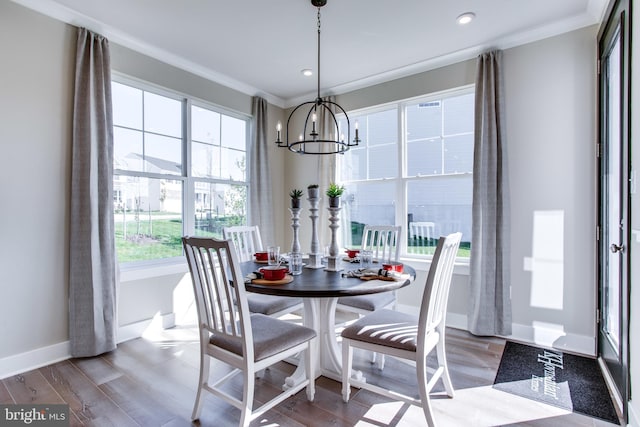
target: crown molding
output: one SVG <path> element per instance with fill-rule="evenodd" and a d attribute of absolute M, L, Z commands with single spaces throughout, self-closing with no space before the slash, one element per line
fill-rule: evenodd
<path fill-rule="evenodd" d="M 607 0 L 589 0 L 587 8 L 583 14 L 533 29 L 524 33 L 508 34 L 488 42 L 388 71 L 324 89 L 325 94 L 341 94 L 421 73 L 477 57 L 481 53 L 489 49 L 506 49 L 537 41 L 592 25 L 600 23 L 606 10 Z M 11 0 L 16 3 L 68 24 L 89 29 L 106 37 L 113 42 L 206 79 L 251 96 L 258 95 L 263 97 L 270 103 L 281 108 L 291 108 L 311 98 L 315 98 L 316 93 L 310 93 L 293 98 L 284 99 L 242 82 L 176 55 L 141 41 L 103 23 L 59 4 L 52 0 Z"/>
<path fill-rule="evenodd" d="M 177 55 L 151 45 L 114 28 L 51 0 L 12 0 L 13 2 L 62 22 L 78 27 L 84 27 L 107 38 L 111 42 L 118 44 L 206 79 L 251 96 L 260 95 L 273 105 L 283 108 L 285 103 L 283 99 L 223 74 L 202 66 Z"/>
<path fill-rule="evenodd" d="M 327 95 L 332 94 L 337 95 L 421 73 L 475 58 L 483 52 L 493 49 L 499 49 L 503 50 L 538 41 L 599 23 L 606 7 L 606 0 L 589 0 L 589 10 L 579 16 L 559 21 L 524 32 L 511 34 L 500 37 L 486 43 L 480 44 L 461 50 L 436 57 L 403 67 L 369 76 L 361 79 L 324 89 L 322 92 Z M 285 100 L 285 108 L 291 108 L 316 96 L 315 92 Z"/>

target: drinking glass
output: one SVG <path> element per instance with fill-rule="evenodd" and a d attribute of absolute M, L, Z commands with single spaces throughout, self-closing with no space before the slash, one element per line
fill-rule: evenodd
<path fill-rule="evenodd" d="M 372 254 L 373 254 L 371 250 L 364 250 L 360 251 L 360 257 L 361 267 L 364 268 L 370 268 L 372 263 Z"/>
<path fill-rule="evenodd" d="M 289 269 L 291 274 L 294 275 L 300 275 L 302 272 L 303 265 L 302 260 L 302 255 L 299 253 L 291 253 L 289 259 Z"/>
<path fill-rule="evenodd" d="M 324 246 L 323 248 L 323 252 L 322 261 L 325 265 L 328 261 L 328 257 L 329 259 L 330 253 L 329 246 Z"/>
<path fill-rule="evenodd" d="M 278 246 L 269 246 L 267 250 L 268 252 L 268 265 L 278 265 L 280 262 L 280 247 Z"/>

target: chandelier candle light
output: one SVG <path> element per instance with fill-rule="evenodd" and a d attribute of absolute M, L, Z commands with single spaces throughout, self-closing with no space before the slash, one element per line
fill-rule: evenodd
<path fill-rule="evenodd" d="M 311 0 L 311 4 L 317 8 L 317 99 L 305 102 L 297 106 L 291 113 L 287 121 L 285 141 L 281 139 L 282 124 L 278 122 L 276 130 L 276 144 L 280 147 L 285 147 L 293 152 L 301 154 L 342 154 L 360 142 L 357 124 L 355 126 L 355 138 L 350 143 L 350 122 L 345 110 L 338 104 L 332 101 L 324 100 L 320 97 L 320 37 L 321 31 L 320 10 L 322 6 L 326 5 L 327 0 Z M 294 133 L 291 128 L 296 119 L 294 117 L 304 118 L 304 126 L 297 141 L 290 137 Z M 346 121 L 346 127 L 347 137 L 345 142 L 344 135 L 339 128 L 336 113 L 343 114 Z M 333 128 L 333 133 L 317 122 L 324 116 L 329 128 Z M 306 110 L 306 118 L 304 115 Z"/>

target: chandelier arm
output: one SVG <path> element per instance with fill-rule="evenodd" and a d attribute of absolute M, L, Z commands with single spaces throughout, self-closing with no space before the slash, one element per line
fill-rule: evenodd
<path fill-rule="evenodd" d="M 358 144 L 355 140 L 353 144 L 350 137 L 350 121 L 345 109 L 335 102 L 328 100 L 323 102 L 327 104 L 331 104 L 337 108 L 343 114 L 347 124 L 347 147 L 357 146 Z M 336 124 L 336 129 L 338 126 L 337 119 L 334 113 L 329 109 L 333 118 Z M 339 135 L 338 137 L 337 139 L 339 139 Z"/>
<path fill-rule="evenodd" d="M 308 104 L 314 104 L 315 106 L 315 101 L 307 101 L 297 106 L 291 113 L 288 118 L 287 123 L 286 134 L 287 132 L 286 139 L 286 144 L 287 148 L 290 144 L 289 143 L 289 138 L 290 130 L 289 132 L 291 118 L 295 116 L 295 112 L 299 109 L 303 107 Z M 306 120 L 305 122 L 305 126 L 304 130 L 306 133 Z"/>

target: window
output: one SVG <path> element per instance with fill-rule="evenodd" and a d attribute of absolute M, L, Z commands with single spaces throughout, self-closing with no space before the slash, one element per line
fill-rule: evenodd
<path fill-rule="evenodd" d="M 459 257 L 469 257 L 471 243 L 474 100 L 473 86 L 454 91 L 350 113 L 350 121 L 358 121 L 361 143 L 343 155 L 339 168 L 339 181 L 346 185 L 342 214 L 348 225 L 343 229 L 345 246 L 360 246 L 364 224 L 403 225 L 403 253 L 414 255 L 433 255 L 438 236 L 461 230 L 463 237 Z M 339 127 L 346 128 L 344 121 Z"/>
<path fill-rule="evenodd" d="M 246 156 L 249 119 L 191 99 L 119 78 L 112 82 L 114 134 L 114 209 L 116 246 L 119 263 L 159 261 L 182 256 L 181 237 L 186 234 L 222 237 L 222 226 L 246 224 L 248 181 L 246 170 Z"/>

